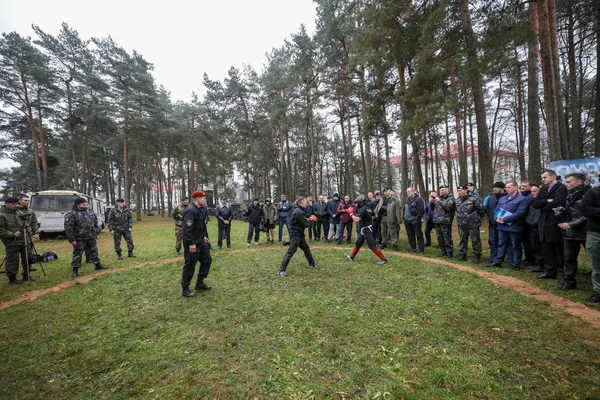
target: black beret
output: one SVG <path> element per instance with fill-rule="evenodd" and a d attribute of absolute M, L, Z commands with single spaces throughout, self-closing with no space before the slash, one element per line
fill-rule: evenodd
<path fill-rule="evenodd" d="M 446 188 L 447 189 L 450 187 L 447 185 L 442 185 L 438 187 L 440 188 L 438 189 Z"/>
<path fill-rule="evenodd" d="M 339 195 L 336 191 L 333 195 L 333 197 L 339 197 Z"/>
<path fill-rule="evenodd" d="M 117 201 L 115 202 L 125 202 L 125 200 L 121 198 L 119 198 L 115 200 Z"/>
<path fill-rule="evenodd" d="M 475 184 L 471 182 L 467 183 L 467 186 L 475 186 Z"/>
<path fill-rule="evenodd" d="M 505 189 L 506 186 L 504 182 L 498 181 L 499 182 L 495 182 L 493 185 L 494 188 L 498 188 Z"/>
<path fill-rule="evenodd" d="M 17 197 L 11 196 L 6 198 L 5 198 L 4 202 L 7 203 L 17 203 L 19 199 Z"/>
<path fill-rule="evenodd" d="M 186 196 L 184 197 L 183 198 L 182 196 L 181 201 L 189 200 L 190 199 Z"/>
<path fill-rule="evenodd" d="M 89 201 L 85 198 L 77 198 L 74 202 L 75 205 L 78 205 L 83 203 L 87 203 Z"/>
<path fill-rule="evenodd" d="M 470 185 L 467 184 L 463 185 L 458 186 L 458 188 L 456 189 L 462 190 L 460 189 L 465 190 L 469 190 L 468 186 Z"/>

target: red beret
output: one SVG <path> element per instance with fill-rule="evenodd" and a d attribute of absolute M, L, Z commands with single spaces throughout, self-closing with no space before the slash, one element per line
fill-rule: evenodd
<path fill-rule="evenodd" d="M 204 197 L 206 196 L 206 193 L 203 191 L 198 190 L 193 192 L 191 197 L 193 198 Z"/>

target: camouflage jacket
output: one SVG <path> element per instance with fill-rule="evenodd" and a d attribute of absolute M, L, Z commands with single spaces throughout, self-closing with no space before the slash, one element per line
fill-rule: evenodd
<path fill-rule="evenodd" d="M 110 210 L 108 218 L 108 227 L 110 231 L 114 230 L 120 232 L 125 232 L 132 228 L 133 225 L 131 211 L 125 206 L 121 211 L 118 206 Z"/>
<path fill-rule="evenodd" d="M 98 223 L 98 219 L 95 213 L 90 209 L 80 210 L 77 206 L 73 206 L 73 209 L 69 211 L 65 214 L 65 220 L 64 225 L 67 238 L 69 242 L 84 240 L 97 239 L 97 234 L 100 230 Z"/>
<path fill-rule="evenodd" d="M 482 222 L 482 217 L 486 214 L 481 199 L 477 196 L 469 193 L 464 198 L 459 196 L 456 200 L 457 220 L 458 225 L 462 227 L 472 228 L 481 226 Z"/>
<path fill-rule="evenodd" d="M 24 214 L 27 215 L 27 219 L 26 219 L 29 232 L 32 236 L 38 234 L 39 230 L 39 224 L 35 212 L 31 209 L 32 208 L 19 206 L 20 207 L 16 207 Z"/>
<path fill-rule="evenodd" d="M 14 210 L 10 210 L 3 206 L 0 210 L 0 238 L 5 246 L 19 246 L 24 244 L 24 239 L 22 235 L 18 237 L 14 235 L 21 230 L 21 223 L 20 216 L 24 214 L 18 209 Z"/>
<path fill-rule="evenodd" d="M 448 195 L 439 197 L 439 201 L 435 203 L 433 214 L 433 220 L 434 224 L 447 224 L 451 225 L 453 221 L 456 210 L 456 200 L 453 195 L 454 194 L 449 193 Z"/>
<path fill-rule="evenodd" d="M 175 222 L 175 226 L 178 227 L 182 227 L 183 225 L 184 216 L 189 206 L 189 205 L 186 206 L 181 204 L 174 208 L 172 212 L 172 216 Z"/>

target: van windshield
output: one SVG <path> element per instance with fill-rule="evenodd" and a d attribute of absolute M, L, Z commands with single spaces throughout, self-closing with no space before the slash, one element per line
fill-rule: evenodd
<path fill-rule="evenodd" d="M 31 209 L 38 211 L 67 211 L 71 209 L 77 196 L 37 196 L 33 195 L 31 199 Z"/>

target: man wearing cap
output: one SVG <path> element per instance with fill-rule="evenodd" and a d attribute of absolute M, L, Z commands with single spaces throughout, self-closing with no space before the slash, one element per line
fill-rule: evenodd
<path fill-rule="evenodd" d="M 208 244 L 208 240 L 206 224 L 206 196 L 205 192 L 199 190 L 192 193 L 192 202 L 187 209 L 183 218 L 183 235 L 184 257 L 185 261 L 182 273 L 182 296 L 187 297 L 192 297 L 196 294 L 189 289 L 195 272 L 196 264 L 200 262 L 200 268 L 198 274 L 195 290 L 209 290 L 212 288 L 204 282 L 208 275 L 212 261 Z"/>
<path fill-rule="evenodd" d="M 180 254 L 183 232 L 183 219 L 186 211 L 189 206 L 189 201 L 188 197 L 183 197 L 181 200 L 179 205 L 173 209 L 172 213 L 172 217 L 174 220 L 175 226 L 175 230 L 176 242 L 175 247 L 177 254 Z"/>
<path fill-rule="evenodd" d="M 475 184 L 471 182 L 469 182 L 468 184 L 467 182 L 468 189 L 472 196 L 473 195 L 479 197 L 478 192 L 479 191 L 475 188 Z"/>
<path fill-rule="evenodd" d="M 453 258 L 453 256 L 452 225 L 456 209 L 456 201 L 448 186 L 443 185 L 439 187 L 439 196 L 432 193 L 434 205 L 434 213 L 433 220 L 439 247 L 441 251 L 441 257 Z"/>
<path fill-rule="evenodd" d="M 226 240 L 227 249 L 231 247 L 230 236 L 231 226 L 231 222 L 233 218 L 233 213 L 231 208 L 227 202 L 227 198 L 223 195 L 219 204 L 217 205 L 215 213 L 218 221 L 218 248 L 221 249 L 222 245 L 223 239 L 227 239 Z"/>
<path fill-rule="evenodd" d="M 254 198 L 252 204 L 248 205 L 245 215 L 248 219 L 248 223 L 247 246 L 250 246 L 251 241 L 253 232 L 254 232 L 254 241 L 255 245 L 258 245 L 260 230 L 260 225 L 263 213 L 262 207 L 259 204 L 259 198 Z"/>
<path fill-rule="evenodd" d="M 402 205 L 400 200 L 395 196 L 391 186 L 384 189 L 384 196 L 376 206 L 375 213 L 381 222 L 382 249 L 386 247 L 388 243 L 387 234 L 389 234 L 391 238 L 394 251 L 398 251 L 398 231 L 395 229 L 403 222 L 402 217 Z"/>
<path fill-rule="evenodd" d="M 500 181 L 493 183 L 493 190 L 484 200 L 484 206 L 489 224 L 489 234 L 488 239 L 490 254 L 487 266 L 492 266 L 497 255 L 498 251 L 499 236 L 495 213 L 500 199 L 506 196 L 504 183 Z"/>
<path fill-rule="evenodd" d="M 482 201 L 477 196 L 473 195 L 469 192 L 468 185 L 458 186 L 458 197 L 456 200 L 457 222 L 460 239 L 458 260 L 462 261 L 466 261 L 466 256 L 468 248 L 468 241 L 470 236 L 473 248 L 473 263 L 479 263 L 481 259 L 482 249 L 480 233 L 481 220 L 485 213 Z"/>
<path fill-rule="evenodd" d="M 114 242 L 114 248 L 119 260 L 122 260 L 121 237 L 125 238 L 128 250 L 128 257 L 133 258 L 135 257 L 133 253 L 134 247 L 131 230 L 132 232 L 133 222 L 131 212 L 125 205 L 124 199 L 118 198 L 116 201 L 116 205 L 110 212 L 108 218 L 108 227 L 110 232 L 113 236 Z"/>
<path fill-rule="evenodd" d="M 5 204 L 0 210 L 0 237 L 5 247 L 6 252 L 5 263 L 5 273 L 9 280 L 9 284 L 20 284 L 21 282 L 16 278 L 19 268 L 19 257 L 24 268 L 26 268 L 27 262 L 24 234 L 21 228 L 24 220 L 22 212 L 18 208 L 18 198 L 12 196 L 5 199 Z M 27 278 L 32 281 L 35 280 L 27 274 Z"/>
<path fill-rule="evenodd" d="M 95 266 L 96 270 L 106 269 L 107 267 L 101 264 L 98 253 L 97 242 L 97 235 L 100 230 L 97 217 L 93 210 L 88 209 L 88 202 L 86 198 L 77 198 L 72 209 L 65 214 L 65 219 L 64 226 L 67 239 L 73 247 L 73 254 L 71 263 L 72 271 L 72 277 L 77 277 L 84 252 L 89 251 L 90 255 L 90 260 Z"/>
<path fill-rule="evenodd" d="M 281 195 L 281 200 L 277 206 L 277 210 L 279 217 L 278 216 L 279 226 L 279 231 L 278 242 L 280 243 L 282 242 L 283 228 L 284 224 L 286 226 L 288 231 L 288 236 L 290 233 L 290 226 L 292 211 L 292 207 L 291 203 L 287 199 L 285 194 Z"/>

